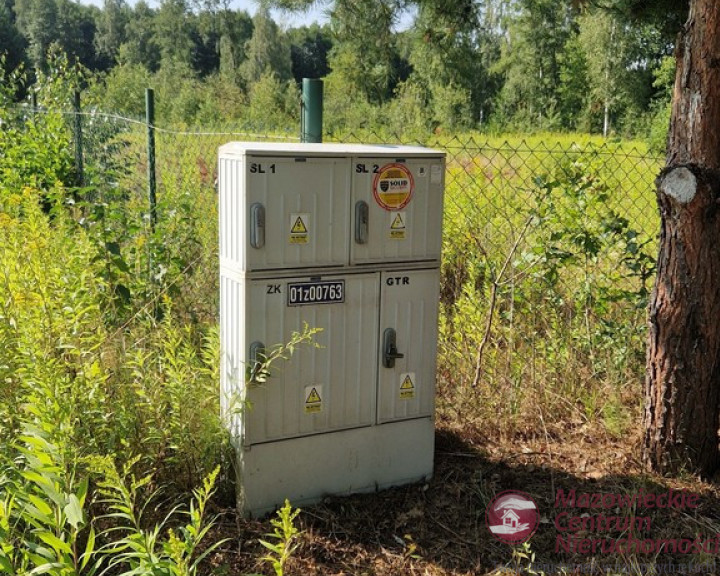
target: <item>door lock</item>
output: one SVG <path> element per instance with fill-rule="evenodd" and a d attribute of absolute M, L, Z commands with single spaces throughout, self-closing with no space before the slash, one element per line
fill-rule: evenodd
<path fill-rule="evenodd" d="M 355 208 L 355 242 L 358 244 L 366 244 L 368 241 L 369 213 L 369 208 L 367 203 L 361 200 L 356 203 Z"/>
<path fill-rule="evenodd" d="M 253 203 L 250 208 L 250 220 L 251 224 L 250 229 L 250 245 L 254 248 L 259 249 L 264 247 L 265 243 L 265 207 L 259 203 Z"/>
<path fill-rule="evenodd" d="M 265 381 L 269 375 L 267 370 L 266 361 L 266 356 L 265 345 L 261 342 L 255 341 L 250 344 L 249 355 L 249 362 L 248 362 L 250 370 L 249 375 L 249 381 L 253 383 L 261 383 Z"/>
<path fill-rule="evenodd" d="M 396 331 L 390 327 L 384 330 L 383 339 L 383 366 L 387 368 L 392 368 L 396 365 L 394 360 L 404 358 L 404 354 L 398 352 L 396 341 Z"/>

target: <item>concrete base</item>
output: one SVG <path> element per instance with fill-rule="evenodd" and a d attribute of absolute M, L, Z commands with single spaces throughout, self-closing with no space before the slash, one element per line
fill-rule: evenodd
<path fill-rule="evenodd" d="M 238 508 L 243 515 L 259 517 L 281 506 L 286 498 L 295 506 L 303 506 L 320 500 L 325 496 L 367 492 L 427 479 L 433 474 L 434 424 L 432 418 L 422 418 L 254 445 L 238 449 Z"/>

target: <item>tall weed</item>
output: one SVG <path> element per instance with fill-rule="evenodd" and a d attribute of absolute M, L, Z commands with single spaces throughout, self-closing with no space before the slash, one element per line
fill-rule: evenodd
<path fill-rule="evenodd" d="M 527 149 L 525 144 L 507 145 L 492 152 L 449 165 L 447 175 L 439 365 L 439 402 L 442 417 L 492 427 L 498 422 L 501 433 L 542 428 L 542 419 L 602 423 L 611 434 L 620 434 L 637 408 L 640 386 L 628 387 L 628 383 L 641 381 L 644 341 L 644 308 L 654 267 L 654 237 L 648 214 L 641 219 L 632 210 L 649 203 L 640 190 L 652 191 L 651 171 L 646 173 L 648 187 L 634 189 L 618 179 L 629 164 L 618 166 L 622 155 L 610 156 L 592 146 L 572 148 L 554 156 Z"/>

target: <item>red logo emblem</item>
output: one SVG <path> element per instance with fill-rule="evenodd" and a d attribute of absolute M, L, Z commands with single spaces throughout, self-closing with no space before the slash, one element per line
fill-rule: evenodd
<path fill-rule="evenodd" d="M 538 508 L 533 499 L 525 493 L 517 491 L 504 491 L 496 496 L 489 504 L 486 510 L 486 523 L 489 529 L 496 539 L 509 544 L 520 544 L 529 540 L 536 530 L 539 522 Z"/>

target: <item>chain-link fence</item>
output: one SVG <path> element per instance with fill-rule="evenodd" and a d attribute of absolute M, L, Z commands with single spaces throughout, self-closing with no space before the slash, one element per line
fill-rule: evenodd
<path fill-rule="evenodd" d="M 439 376 L 440 412 L 459 422 L 478 419 L 516 424 L 516 430 L 538 418 L 555 417 L 578 424 L 602 420 L 609 430 L 622 430 L 624 421 L 631 417 L 643 373 L 645 309 L 653 278 L 658 221 L 653 184 L 662 160 L 635 146 L 576 136 L 489 137 L 478 135 L 453 136 L 432 135 L 412 142 L 369 134 L 334 137 L 335 141 L 418 144 L 445 151 L 447 159 L 442 277 Z M 85 110 L 75 123 L 76 113 L 64 115 L 82 160 L 78 195 L 103 214 L 108 249 L 121 259 L 115 278 L 121 286 L 132 284 L 131 273 L 149 273 L 158 284 L 182 272 L 188 277 L 178 297 L 197 299 L 199 312 L 212 316 L 216 309 L 217 247 L 216 159 L 218 146 L 232 140 L 298 141 L 294 135 L 257 135 L 230 126 L 221 130 L 187 131 L 154 127 L 155 151 L 148 151 L 148 126 L 144 121 Z M 150 231 L 149 176 L 156 174 L 157 230 Z M 17 112 L 16 123 L 48 112 L 25 108 Z"/>
<path fill-rule="evenodd" d="M 500 141 L 453 138 L 450 142 L 430 142 L 448 152 L 444 237 L 441 343 L 440 399 L 462 419 L 463 411 L 490 421 L 499 417 L 507 431 L 509 422 L 539 430 L 544 416 L 582 425 L 601 419 L 611 432 L 620 433 L 634 417 L 644 371 L 645 309 L 653 278 L 659 220 L 655 205 L 654 180 L 661 166 L 660 160 L 629 145 L 587 142 L 583 144 L 560 138 L 538 138 Z"/>

